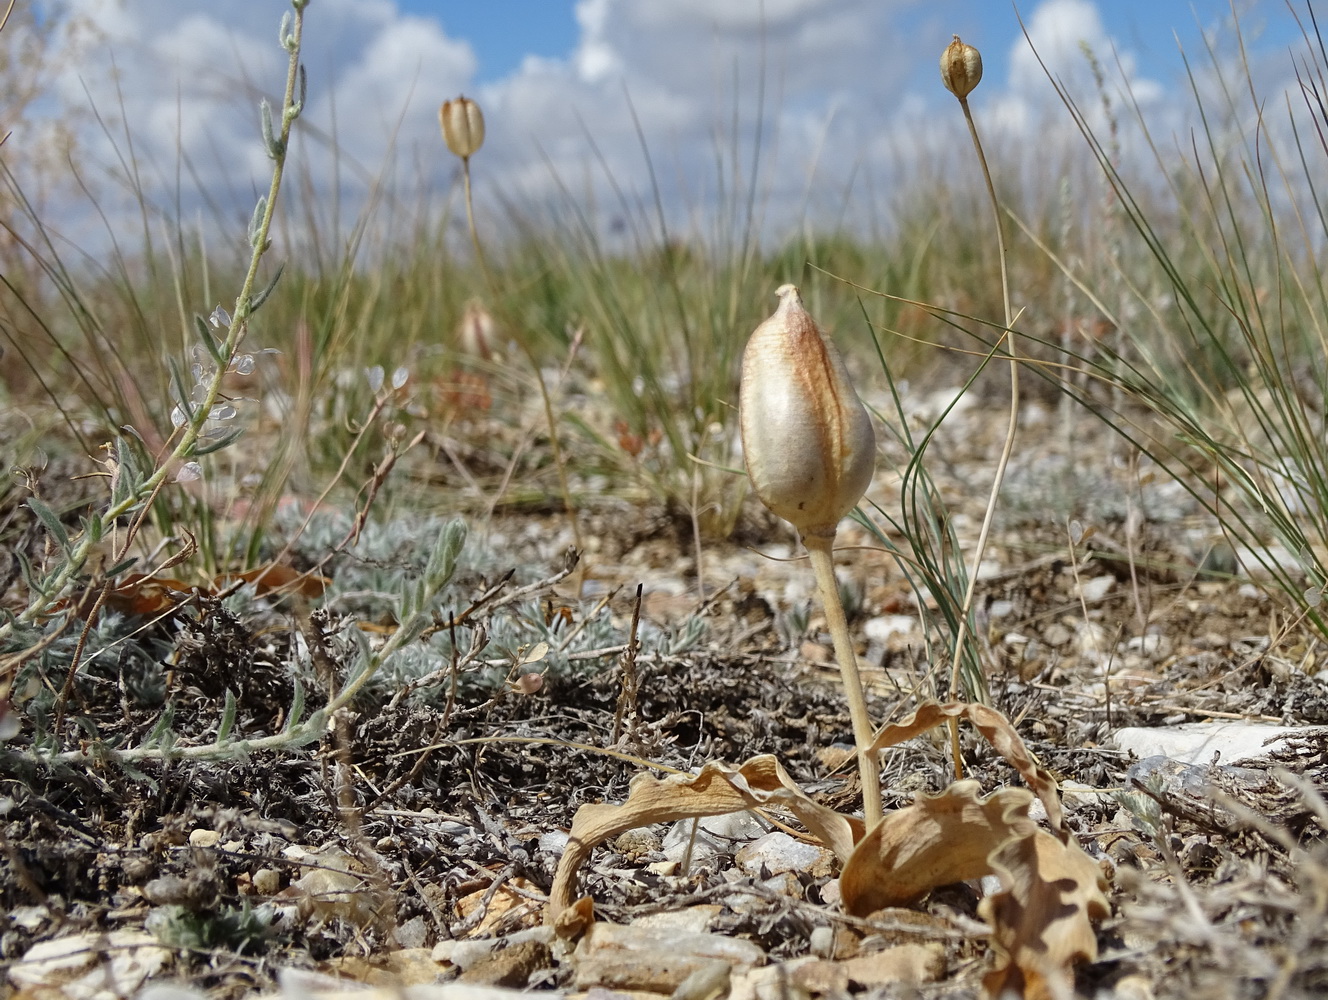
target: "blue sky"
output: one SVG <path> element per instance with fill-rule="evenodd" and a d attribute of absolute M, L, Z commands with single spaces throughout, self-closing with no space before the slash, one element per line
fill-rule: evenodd
<path fill-rule="evenodd" d="M 562 0 L 489 0 L 483 3 L 464 0 L 403 0 L 400 5 L 404 11 L 437 18 L 448 34 L 467 39 L 473 46 L 479 61 L 477 79 L 481 83 L 493 82 L 518 69 L 525 56 L 529 54 L 551 58 L 566 58 L 578 42 L 578 32 L 573 3 Z"/>
<path fill-rule="evenodd" d="M 477 82 L 493 82 L 517 70 L 527 54 L 551 58 L 568 58 L 580 37 L 573 0 L 489 0 L 483 4 L 470 0 L 400 0 L 402 11 L 437 19 L 448 34 L 469 40 L 478 58 Z M 1169 79 L 1184 71 L 1177 51 L 1177 39 L 1188 54 L 1203 55 L 1202 26 L 1213 29 L 1231 19 L 1231 0 L 1106 0 L 1096 6 L 1109 33 L 1137 54 L 1142 72 Z M 1017 24 L 1013 6 L 1000 0 L 939 0 L 928 13 L 939 11 L 955 22 L 955 30 L 980 47 L 996 39 L 1004 44 Z M 1282 0 L 1236 0 L 1244 29 L 1259 46 L 1285 47 L 1301 37 L 1295 21 Z M 990 69 L 1003 75 L 1007 64 L 1004 49 L 987 58 Z M 1019 5 L 1025 17 L 1039 5 L 1027 0 Z M 918 16 L 916 9 L 904 17 Z"/>
<path fill-rule="evenodd" d="M 307 186 L 353 214 L 376 179 L 414 206 L 452 197 L 458 173 L 437 132 L 439 102 L 463 92 L 482 102 L 489 136 L 474 160 L 477 196 L 543 207 L 575 196 L 598 204 L 661 194 L 674 217 L 698 225 L 721 197 L 716 152 L 736 158 L 737 176 L 759 158 L 758 186 L 770 220 L 884 219 L 907 182 L 942 170 L 963 119 L 939 82 L 937 60 L 953 32 L 981 48 L 987 73 L 971 100 L 994 146 L 1037 151 L 1049 161 L 1059 147 L 1082 146 L 1008 5 L 998 0 L 362 0 L 313 0 L 307 10 L 306 49 L 310 96 L 297 147 Z M 254 124 L 259 95 L 275 96 L 285 57 L 274 40 L 285 0 L 75 0 L 71 7 L 96 26 L 50 86 L 58 112 L 84 123 L 78 161 L 115 196 L 126 135 L 132 136 L 140 183 L 165 212 L 196 209 L 207 190 L 211 202 L 242 220 L 269 167 Z M 1089 111 L 1101 103 L 1080 46 L 1087 43 L 1108 70 L 1107 88 L 1118 111 L 1129 94 L 1156 137 L 1184 136 L 1195 115 L 1175 37 L 1189 50 L 1207 94 L 1237 49 L 1229 0 L 1027 0 L 1019 7 L 1039 53 Z M 1241 28 L 1262 97 L 1275 109 L 1286 93 L 1298 100 L 1290 48 L 1301 38 L 1295 21 L 1281 0 L 1237 0 Z M 8 150 L 32 149 L 41 143 L 21 122 Z M 1215 39 L 1216 61 L 1205 54 L 1201 26 Z M 1127 151 L 1143 142 L 1127 132 L 1121 139 Z"/>

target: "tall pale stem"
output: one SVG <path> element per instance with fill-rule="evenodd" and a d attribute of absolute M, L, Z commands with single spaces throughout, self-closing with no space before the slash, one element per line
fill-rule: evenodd
<path fill-rule="evenodd" d="M 832 537 L 807 537 L 803 539 L 811 560 L 847 697 L 863 790 L 864 814 L 867 830 L 871 829 L 882 819 L 882 802 L 877 755 L 867 751 L 874 737 L 874 730 L 868 714 L 864 692 L 834 570 L 832 553 L 834 541 Z"/>
<path fill-rule="evenodd" d="M 586 548 L 582 541 L 576 510 L 571 497 L 570 486 L 550 394 L 537 359 L 523 337 L 518 337 L 517 341 L 528 362 L 540 392 L 552 452 L 566 511 L 570 520 L 575 545 L 582 558 L 577 579 L 577 589 L 579 597 L 589 564 L 586 558 Z M 474 220 L 469 157 L 462 157 L 464 196 L 469 231 L 478 262 L 498 308 L 503 308 L 498 285 L 485 257 Z"/>
<path fill-rule="evenodd" d="M 1006 437 L 993 479 L 992 488 L 974 552 L 954 645 L 949 693 L 951 700 L 957 697 L 960 685 L 960 670 L 979 569 L 994 518 L 994 511 L 1014 445 L 1018 422 L 1019 398 L 1019 365 L 1012 325 L 1013 321 L 1001 211 L 978 132 L 966 98 L 959 99 L 980 165 L 995 218 L 995 228 L 999 257 L 1005 328 L 1010 365 L 1011 400 Z M 962 778 L 963 770 L 958 734 L 958 721 L 953 717 L 950 721 L 951 742 L 957 778 Z"/>

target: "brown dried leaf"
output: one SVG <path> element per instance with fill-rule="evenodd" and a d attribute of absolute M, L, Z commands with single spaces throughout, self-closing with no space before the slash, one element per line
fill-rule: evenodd
<path fill-rule="evenodd" d="M 193 587 L 178 579 L 140 574 L 128 574 L 120 580 L 116 587 L 107 592 L 105 604 L 108 608 L 127 615 L 142 616 L 157 615 L 168 611 L 193 592 Z"/>
<path fill-rule="evenodd" d="M 963 781 L 890 814 L 860 842 L 840 877 L 841 898 L 847 913 L 862 917 L 882 908 L 912 902 L 934 887 L 996 873 L 1003 890 L 980 903 L 979 912 L 990 925 L 998 962 L 985 981 L 989 996 L 1003 996 L 1009 991 L 1024 998 L 1050 998 L 1070 994 L 1072 964 L 1097 958 L 1096 936 L 1092 924 L 1110 912 L 1101 871 L 1073 840 L 1066 843 L 1039 829 L 1027 815 L 1034 796 L 1025 789 L 1005 788 L 981 799 L 976 781 Z"/>
<path fill-rule="evenodd" d="M 707 763 L 697 775 L 672 775 L 661 779 L 645 773 L 632 780 L 627 801 L 621 804 L 591 804 L 580 807 L 575 815 L 567 847 L 561 858 L 550 893 L 546 923 L 556 926 L 560 913 L 574 902 L 577 872 L 595 846 L 609 838 L 639 826 L 773 806 L 787 808 L 843 862 L 851 855 L 863 831 L 861 820 L 842 815 L 809 799 L 795 784 L 773 755 L 760 755 L 737 767 L 718 762 Z"/>
<path fill-rule="evenodd" d="M 254 570 L 223 575 L 218 581 L 219 586 L 230 580 L 238 580 L 255 585 L 256 593 L 261 595 L 277 591 L 298 593 L 303 596 L 313 599 L 321 597 L 330 583 L 330 579 L 319 575 L 301 572 L 285 564 L 269 563 Z"/>
<path fill-rule="evenodd" d="M 966 718 L 1017 771 L 1043 804 L 1052 830 L 1064 841 L 1066 835 L 1056 781 L 1049 772 L 1038 763 L 1008 720 L 999 712 L 984 705 L 963 703 L 940 704 L 929 702 L 923 704 L 911 715 L 897 723 L 884 727 L 872 743 L 870 751 L 877 752 L 923 733 L 953 718 Z"/>
<path fill-rule="evenodd" d="M 592 897 L 584 896 L 560 911 L 555 918 L 545 918 L 553 925 L 555 933 L 559 938 L 566 940 L 574 940 L 582 935 L 595 921 Z"/>
<path fill-rule="evenodd" d="M 990 996 L 1003 996 L 1008 992 L 1032 1000 L 1072 995 L 1071 965 L 1081 961 L 1094 961 L 1097 957 L 1097 944 L 1092 922 L 1106 917 L 1111 911 L 1104 890 L 1108 887 L 1099 867 L 1073 840 L 1065 844 L 1039 829 L 1030 836 L 1011 839 L 994 852 L 990 862 L 1004 889 L 980 902 L 979 913 L 993 928 L 993 944 L 997 954 L 996 966 L 983 980 Z"/>
<path fill-rule="evenodd" d="M 1006 787 L 982 799 L 978 782 L 970 780 L 955 783 L 937 796 L 921 796 L 914 804 L 890 813 L 860 841 L 840 876 L 841 899 L 847 913 L 861 918 L 884 907 L 909 905 L 936 887 L 985 876 L 992 871 L 989 856 L 1014 836 L 1028 836 L 1035 829 L 1026 812 L 1034 796 L 1025 789 Z"/>
<path fill-rule="evenodd" d="M 499 925 L 505 924 L 510 927 L 515 919 L 520 919 L 522 927 L 536 923 L 537 904 L 528 898 L 530 894 L 538 894 L 538 887 L 524 878 L 518 877 L 500 886 L 495 893 L 487 886 L 470 893 L 457 900 L 455 905 L 458 915 L 463 918 L 471 918 L 480 907 L 486 907 L 477 924 L 466 933 L 467 937 L 489 937 Z M 524 908 L 524 913 L 512 913 L 519 908 Z"/>

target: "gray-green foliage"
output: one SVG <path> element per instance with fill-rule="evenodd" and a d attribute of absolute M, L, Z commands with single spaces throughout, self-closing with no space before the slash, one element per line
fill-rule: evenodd
<path fill-rule="evenodd" d="M 253 360 L 239 353 L 252 317 L 269 294 L 280 273 L 279 268 L 265 287 L 258 286 L 260 264 L 270 247 L 269 234 L 283 175 L 290 129 L 304 107 L 304 75 L 299 56 L 305 0 L 292 0 L 295 13 L 281 33 L 281 43 L 290 55 L 279 129 L 273 132 L 270 107 L 263 102 L 263 124 L 274 163 L 269 191 L 255 215 L 248 266 L 231 313 L 218 306 L 213 315 L 213 324 L 225 331 L 220 342 L 211 335 L 203 321 L 196 324 L 205 358 L 193 366 L 194 379 L 186 379 L 179 359 L 171 358 L 175 434 L 169 452 L 148 471 L 133 455 L 133 446 L 121 437 L 114 446 L 118 468 L 112 471 L 110 499 L 84 519 L 79 533 L 71 534 L 57 515 L 36 496 L 27 503 L 59 550 L 46 567 L 27 567 L 28 603 L 16 616 L 18 623 L 34 623 L 77 589 L 94 549 L 121 518 L 140 512 L 144 504 L 170 483 L 197 479 L 201 473 L 197 459 L 234 442 L 236 434 L 228 429 L 216 434 L 216 424 L 234 415 L 234 407 L 223 398 L 222 387 L 227 375 L 245 368 Z M 115 550 L 116 560 L 123 560 L 129 551 L 127 540 Z M 0 620 L 0 640 L 10 632 L 14 623 Z M 66 607 L 56 618 L 73 613 Z"/>
<path fill-rule="evenodd" d="M 74 703 L 73 717 L 87 739 L 103 739 L 92 720 L 81 713 L 77 707 L 86 702 L 123 701 L 129 710 L 160 710 L 165 705 L 166 685 L 163 664 L 170 645 L 119 613 L 109 612 L 102 614 L 89 630 L 83 645 L 87 651 L 69 693 Z M 17 673 L 13 684 L 14 700 L 33 725 L 33 749 L 38 752 L 54 752 L 57 742 L 51 727 L 75 652 L 81 643 L 78 632 L 63 633 L 25 661 Z M 32 647 L 36 641 L 24 632 L 15 632 L 4 653 Z"/>
<path fill-rule="evenodd" d="M 1328 168 L 1328 95 L 1322 39 L 1310 29 L 1297 53 L 1300 94 L 1268 102 L 1247 62 L 1231 68 L 1211 49 L 1208 68 L 1189 67 L 1194 104 L 1201 125 L 1183 146 L 1156 142 L 1137 108 L 1138 126 L 1156 160 L 1140 177 L 1120 162 L 1068 92 L 1060 91 L 1102 169 L 1111 193 L 1111 223 L 1127 246 L 1109 268 L 1073 268 L 1067 257 L 1053 257 L 1095 309 L 1121 333 L 1120 347 L 1105 343 L 1069 362 L 1093 377 L 1088 383 L 1065 379 L 1065 388 L 1192 492 L 1236 546 L 1248 571 L 1259 570 L 1326 635 L 1328 626 L 1318 603 L 1328 579 L 1328 381 L 1322 359 L 1328 349 L 1328 283 L 1320 261 L 1328 233 L 1328 194 L 1321 182 Z M 1117 391 L 1111 402 L 1094 388 L 1105 383 Z"/>
<path fill-rule="evenodd" d="M 356 540 L 327 568 L 332 578 L 325 601 L 334 611 L 362 620 L 405 620 L 403 612 L 416 615 L 414 629 L 429 631 L 422 639 L 404 643 L 368 684 L 366 692 L 384 699 L 416 681 L 442 673 L 435 681 L 412 690 L 411 699 L 435 706 L 447 698 L 452 664 L 457 663 L 457 689 L 466 695 L 491 692 L 504 683 L 541 642 L 549 652 L 527 668 L 562 679 L 602 670 L 617 653 L 591 656 L 595 651 L 619 649 L 628 638 L 605 610 L 584 623 L 569 640 L 569 626 L 557 616 L 549 617 L 539 595 L 508 602 L 506 595 L 554 574 L 551 558 L 513 564 L 511 554 L 494 551 L 480 541 L 467 542 L 464 552 L 448 548 L 465 533 L 461 523 L 403 511 L 396 516 L 367 523 Z M 668 630 L 642 621 L 637 639 L 644 656 L 676 655 L 695 647 L 707 631 L 704 620 L 695 616 Z M 297 543 L 297 551 L 314 556 L 345 536 L 350 521 L 345 515 L 332 513 L 314 517 Z M 454 628 L 438 627 L 464 613 L 497 579 L 508 581 L 488 602 Z M 440 540 L 432 552 L 420 545 L 421 537 Z M 363 636 L 352 627 L 349 634 Z"/>
<path fill-rule="evenodd" d="M 209 952 L 221 950 L 241 954 L 262 944 L 269 934 L 273 914 L 270 907 L 253 907 L 246 901 L 239 906 L 225 906 L 217 909 L 193 910 L 177 904 L 158 906 L 149 913 L 145 922 L 146 929 L 168 947 Z"/>
<path fill-rule="evenodd" d="M 263 118 L 274 160 L 269 191 L 255 215 L 248 266 L 230 315 L 218 305 L 212 316 L 215 327 L 225 332 L 218 341 L 201 319 L 196 325 L 202 355 L 194 366 L 192 382 L 184 378 L 181 360 L 171 357 L 174 435 L 160 460 L 144 462 L 135 443 L 123 435 L 115 436 L 108 465 L 109 496 L 81 518 L 76 532 L 50 506 L 34 495 L 26 503 L 50 541 L 39 564 L 19 552 L 19 570 L 27 589 L 25 607 L 0 619 L 0 645 L 9 653 L 0 663 L 0 699 L 24 702 L 35 731 L 30 753 L 58 760 L 63 734 L 47 727 L 67 713 L 89 744 L 87 750 L 69 751 L 77 759 L 113 756 L 125 762 L 137 755 L 171 756 L 175 740 L 169 703 L 139 748 L 125 748 L 101 737 L 77 703 L 85 686 L 121 682 L 130 701 L 161 700 L 165 690 L 154 660 L 145 665 L 133 663 L 136 645 L 103 634 L 118 623 L 112 614 L 95 610 L 121 573 L 132 565 L 131 543 L 144 526 L 148 503 L 176 483 L 197 479 L 202 474 L 198 459 L 231 444 L 237 437 L 229 428 L 216 433 L 215 425 L 234 415 L 234 406 L 222 396 L 226 376 L 249 369 L 253 360 L 239 352 L 254 314 L 268 296 L 281 270 L 261 289 L 258 284 L 260 265 L 270 245 L 268 237 L 285 164 L 285 151 L 291 127 L 304 105 L 304 77 L 299 57 L 305 0 L 293 0 L 294 14 L 283 27 L 280 41 L 290 55 L 279 129 L 274 132 L 266 101 Z M 112 538 L 110 565 L 93 568 L 94 553 Z M 100 674 L 108 654 L 116 656 L 116 669 L 123 673 L 113 682 Z"/>

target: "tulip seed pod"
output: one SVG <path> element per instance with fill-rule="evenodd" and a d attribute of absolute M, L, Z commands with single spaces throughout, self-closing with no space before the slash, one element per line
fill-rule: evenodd
<path fill-rule="evenodd" d="M 482 303 L 476 299 L 471 299 L 466 303 L 463 315 L 457 329 L 457 346 L 464 356 L 488 361 L 492 360 L 498 337 L 496 321 Z"/>
<path fill-rule="evenodd" d="M 744 352 L 740 390 L 740 420 L 745 462 L 755 493 L 773 513 L 794 525 L 804 537 L 833 538 L 838 523 L 858 503 L 870 482 L 874 470 L 875 438 L 870 419 L 851 383 L 841 356 L 805 309 L 797 286 L 787 284 L 776 290 L 780 301 L 777 311 L 754 330 Z"/>
<path fill-rule="evenodd" d="M 461 159 L 466 160 L 481 148 L 485 135 L 485 128 L 483 115 L 477 103 L 464 95 L 442 103 L 440 110 L 440 122 L 445 141 L 450 151 Z"/>
<path fill-rule="evenodd" d="M 963 43 L 958 35 L 954 35 L 953 40 L 942 54 L 940 61 L 941 76 L 944 84 L 958 99 L 964 100 L 978 85 L 982 77 L 982 61 L 979 51 L 973 46 Z"/>

